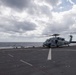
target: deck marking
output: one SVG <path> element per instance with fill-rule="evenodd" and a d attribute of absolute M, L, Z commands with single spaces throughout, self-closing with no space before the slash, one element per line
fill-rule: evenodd
<path fill-rule="evenodd" d="M 34 66 L 33 65 L 23 60 L 20 60 L 21 62 L 26 64 L 30 66 Z"/>
<path fill-rule="evenodd" d="M 50 47 L 49 51 L 47 60 L 51 60 L 52 59 L 52 55 L 51 57 L 52 53 L 51 55 L 51 49 Z"/>
<path fill-rule="evenodd" d="M 11 57 L 15 57 L 13 55 L 9 54 L 7 54 Z"/>

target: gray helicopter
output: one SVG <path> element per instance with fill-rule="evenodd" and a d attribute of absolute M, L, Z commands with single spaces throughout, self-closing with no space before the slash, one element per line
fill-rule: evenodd
<path fill-rule="evenodd" d="M 59 47 L 67 45 L 69 46 L 69 45 L 72 41 L 73 36 L 71 34 L 70 36 L 70 40 L 68 41 L 65 40 L 65 38 L 59 37 L 58 38 L 59 34 L 54 34 L 51 36 L 55 36 L 52 38 L 50 38 L 46 40 L 43 44 L 43 47 L 50 47 L 48 48 L 53 47 Z"/>

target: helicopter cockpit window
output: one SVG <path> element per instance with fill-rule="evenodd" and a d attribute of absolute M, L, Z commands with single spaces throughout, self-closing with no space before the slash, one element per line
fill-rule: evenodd
<path fill-rule="evenodd" d="M 59 38 L 58 36 L 57 40 L 61 40 L 64 41 L 64 38 Z"/>
<path fill-rule="evenodd" d="M 49 42 L 50 40 L 51 39 L 47 39 L 46 42 Z"/>
<path fill-rule="evenodd" d="M 49 42 L 51 39 L 48 39 Z"/>

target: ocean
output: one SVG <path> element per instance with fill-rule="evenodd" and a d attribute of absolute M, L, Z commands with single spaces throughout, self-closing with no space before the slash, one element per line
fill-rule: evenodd
<path fill-rule="evenodd" d="M 43 44 L 43 42 L 0 42 L 0 49 L 12 48 L 16 48 L 16 47 L 18 48 L 25 47 L 23 48 L 34 47 L 32 46 L 37 47 L 41 47 Z M 70 46 L 75 45 L 76 45 L 76 43 L 71 43 Z"/>
<path fill-rule="evenodd" d="M 0 49 L 11 48 L 19 47 L 17 48 L 23 47 L 27 48 L 28 47 L 33 47 L 33 46 L 37 47 L 41 47 L 43 43 L 41 42 L 0 42 Z"/>

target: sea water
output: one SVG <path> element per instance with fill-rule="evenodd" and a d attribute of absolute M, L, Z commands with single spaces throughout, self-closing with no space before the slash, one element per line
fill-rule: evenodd
<path fill-rule="evenodd" d="M 13 48 L 17 48 L 15 47 L 19 48 L 24 47 L 24 48 L 33 47 L 42 47 L 43 43 L 44 42 L 0 42 L 0 49 Z M 75 45 L 76 45 L 76 43 L 71 43 L 70 46 Z"/>
<path fill-rule="evenodd" d="M 41 42 L 0 42 L 0 49 L 11 48 L 13 48 L 18 47 L 18 48 L 22 47 L 26 48 L 27 47 L 41 47 L 43 43 Z"/>

